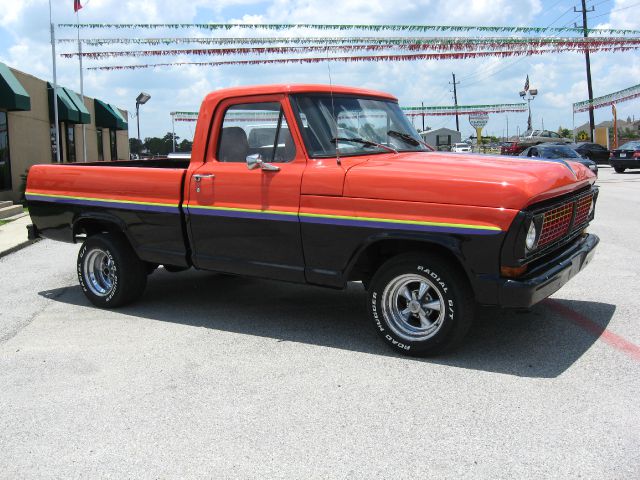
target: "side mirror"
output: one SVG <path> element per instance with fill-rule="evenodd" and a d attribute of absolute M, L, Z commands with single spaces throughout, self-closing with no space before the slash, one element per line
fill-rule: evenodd
<path fill-rule="evenodd" d="M 246 162 L 248 170 L 252 170 L 259 167 L 264 171 L 279 171 L 280 167 L 271 164 L 263 161 L 260 154 L 254 154 L 246 157 Z"/>

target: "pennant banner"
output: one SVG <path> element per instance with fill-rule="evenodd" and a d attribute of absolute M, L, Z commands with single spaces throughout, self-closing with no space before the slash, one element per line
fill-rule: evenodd
<path fill-rule="evenodd" d="M 582 49 L 592 51 L 596 51 L 605 47 L 617 48 L 621 47 L 640 48 L 640 38 L 608 38 L 606 39 L 569 39 L 562 42 L 543 42 L 533 39 L 526 43 L 505 41 L 499 42 L 472 42 L 460 41 L 455 43 L 447 41 L 443 42 L 408 44 L 385 43 L 373 44 L 284 46 L 195 49 L 150 50 L 122 51 L 84 52 L 61 53 L 61 57 L 70 58 L 80 55 L 85 58 L 94 59 L 122 57 L 173 56 L 183 55 L 198 56 L 211 56 L 281 54 L 298 54 L 324 52 L 345 52 L 378 51 L 390 49 L 408 51 L 477 51 L 502 49 L 517 50 L 531 50 L 545 47 L 554 51 Z"/>
<path fill-rule="evenodd" d="M 497 104 L 475 105 L 442 106 L 429 106 L 401 107 L 405 114 L 410 117 L 433 116 L 465 115 L 482 113 L 486 114 L 493 113 L 519 113 L 527 111 L 527 103 L 516 103 L 514 104 Z"/>
<path fill-rule="evenodd" d="M 187 29 L 224 30 L 239 29 L 280 31 L 294 29 L 332 30 L 343 31 L 351 30 L 368 31 L 436 32 L 467 32 L 471 31 L 488 32 L 529 33 L 535 34 L 546 33 L 562 33 L 567 32 L 583 34 L 584 29 L 573 27 L 537 27 L 515 26 L 461 26 L 427 25 L 387 24 L 312 24 L 308 23 L 290 24 L 224 23 L 158 23 L 154 24 L 146 23 L 119 24 L 109 23 L 82 23 L 78 24 L 65 23 L 57 25 L 60 28 L 105 29 Z M 625 35 L 640 35 L 640 30 L 620 29 L 585 29 L 588 34 Z"/>
<path fill-rule="evenodd" d="M 280 64 L 305 64 L 325 62 L 329 61 L 349 63 L 379 61 L 405 61 L 428 60 L 465 59 L 493 57 L 506 58 L 511 57 L 541 55 L 550 53 L 571 52 L 583 53 L 583 49 L 566 49 L 541 49 L 494 51 L 437 53 L 403 54 L 375 55 L 367 56 L 314 57 L 240 60 L 195 62 L 186 61 L 146 64 L 88 67 L 87 70 L 102 70 L 106 71 L 117 70 L 130 70 L 145 69 L 157 67 L 178 66 L 190 65 L 197 66 L 253 65 Z M 635 50 L 639 46 L 621 47 L 604 46 L 593 50 L 602 52 L 609 51 L 624 51 Z"/>
<path fill-rule="evenodd" d="M 610 106 L 616 103 L 620 103 L 640 97 L 640 84 L 596 98 L 591 102 L 587 100 L 579 102 L 573 104 L 573 112 L 576 113 L 587 111 L 591 109 L 596 109 Z"/>
<path fill-rule="evenodd" d="M 259 37 L 255 38 L 237 37 L 212 37 L 208 38 L 186 37 L 174 37 L 172 38 L 106 38 L 80 39 L 83 44 L 91 46 L 118 45 L 160 45 L 183 44 L 240 45 L 299 44 L 297 45 L 316 44 L 326 45 L 335 44 L 342 45 L 359 44 L 391 44 L 395 45 L 414 44 L 418 45 L 425 44 L 431 45 L 448 44 L 482 45 L 487 44 L 500 46 L 505 44 L 516 45 L 535 45 L 539 46 L 577 42 L 584 44 L 603 42 L 624 41 L 631 42 L 640 41 L 640 37 L 597 37 L 593 38 L 569 37 L 536 37 L 532 38 L 514 37 L 281 37 Z M 77 44 L 77 38 L 62 38 L 57 41 L 62 44 L 68 43 Z"/>

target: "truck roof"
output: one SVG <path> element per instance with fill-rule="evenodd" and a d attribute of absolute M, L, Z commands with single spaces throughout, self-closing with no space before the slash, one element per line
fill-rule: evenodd
<path fill-rule="evenodd" d="M 320 84 L 272 84 L 270 85 L 257 85 L 242 87 L 234 87 L 217 90 L 208 94 L 205 98 L 204 104 L 216 103 L 223 99 L 239 96 L 254 95 L 297 93 L 321 93 L 350 94 L 382 98 L 397 101 L 397 98 L 387 93 L 368 89 L 357 88 L 345 86 Z"/>

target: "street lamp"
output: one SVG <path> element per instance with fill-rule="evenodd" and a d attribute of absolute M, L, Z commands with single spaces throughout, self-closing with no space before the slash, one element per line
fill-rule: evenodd
<path fill-rule="evenodd" d="M 521 97 L 522 98 L 527 100 L 528 106 L 528 126 L 527 131 L 533 130 L 532 129 L 531 110 L 530 103 L 535 97 L 538 93 L 538 89 L 530 89 L 526 91 L 524 90 L 519 93 Z M 529 96 L 527 98 L 527 94 L 528 92 Z M 527 82 L 528 84 L 528 79 Z"/>
<path fill-rule="evenodd" d="M 145 104 L 151 97 L 148 93 L 142 92 L 137 96 L 136 101 L 136 108 L 137 130 L 137 137 L 140 142 L 140 133 L 139 110 L 139 106 Z"/>

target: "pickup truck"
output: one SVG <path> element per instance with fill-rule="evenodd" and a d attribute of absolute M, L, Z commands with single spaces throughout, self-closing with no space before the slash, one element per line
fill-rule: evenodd
<path fill-rule="evenodd" d="M 527 308 L 555 292 L 590 261 L 600 240 L 588 231 L 598 193 L 594 176 L 585 166 L 567 161 L 431 152 L 399 108 L 398 100 L 387 93 L 355 88 L 317 85 L 274 85 L 223 89 L 209 94 L 200 108 L 191 158 L 41 165 L 29 169 L 26 196 L 32 221 L 29 234 L 67 242 L 82 242 L 76 263 L 79 282 L 88 299 L 98 307 L 119 307 L 141 297 L 149 276 L 159 265 L 171 272 L 192 268 L 342 289 L 350 282 L 361 282 L 366 290 L 371 325 L 392 348 L 407 355 L 422 356 L 440 353 L 460 343 L 472 322 L 477 304 Z"/>

